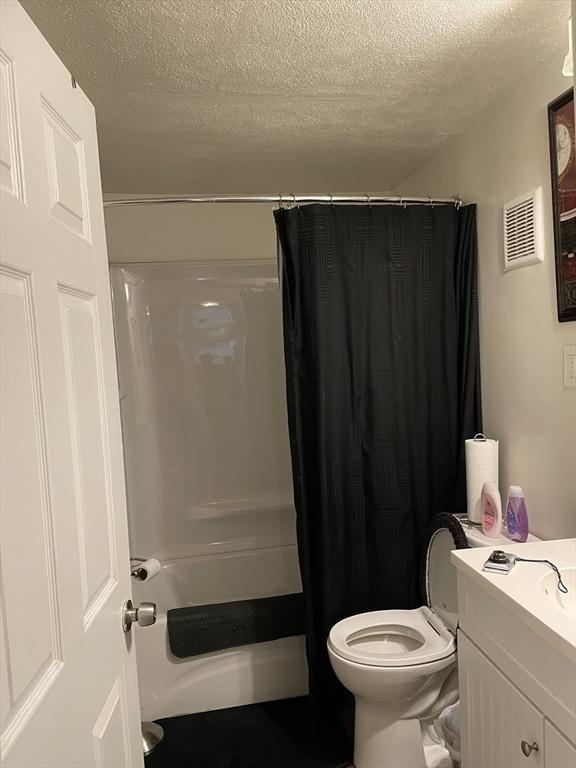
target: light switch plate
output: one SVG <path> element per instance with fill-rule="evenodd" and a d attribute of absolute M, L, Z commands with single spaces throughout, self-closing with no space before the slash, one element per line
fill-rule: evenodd
<path fill-rule="evenodd" d="M 576 388 L 576 345 L 565 345 L 563 348 L 563 357 L 564 363 L 563 367 L 564 373 L 564 388 Z"/>

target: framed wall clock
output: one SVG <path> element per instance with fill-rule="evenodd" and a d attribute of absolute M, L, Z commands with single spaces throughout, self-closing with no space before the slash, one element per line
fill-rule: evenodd
<path fill-rule="evenodd" d="M 552 191 L 558 318 L 560 322 L 576 320 L 576 163 L 574 97 L 574 90 L 571 88 L 548 105 L 549 132 L 552 184 Z"/>

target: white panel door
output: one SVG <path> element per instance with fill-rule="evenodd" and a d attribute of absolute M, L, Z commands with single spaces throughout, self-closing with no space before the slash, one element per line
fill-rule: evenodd
<path fill-rule="evenodd" d="M 0 172 L 1 226 L 0 283 L 1 330 L 0 363 L 1 419 L 0 744 L 3 767 L 80 768 L 87 765 L 114 768 L 142 765 L 135 655 L 130 635 L 123 635 L 120 610 L 131 592 L 117 384 L 94 108 L 16 1 L 0 0 Z"/>
<path fill-rule="evenodd" d="M 458 657 L 460 688 L 461 720 L 462 768 L 542 768 L 544 764 L 544 717 L 460 630 L 458 648 Z M 533 746 L 526 757 L 522 750 L 522 742 Z"/>

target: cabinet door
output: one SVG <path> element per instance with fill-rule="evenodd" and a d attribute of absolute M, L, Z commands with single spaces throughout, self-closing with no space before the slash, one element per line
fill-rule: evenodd
<path fill-rule="evenodd" d="M 544 766 L 544 717 L 471 642 L 461 631 L 458 648 L 461 709 L 462 768 L 538 768 Z M 526 745 L 535 745 L 528 756 L 523 753 L 522 742 Z"/>
<path fill-rule="evenodd" d="M 545 725 L 545 768 L 575 768 L 576 764 L 576 747 L 550 723 L 546 720 Z"/>

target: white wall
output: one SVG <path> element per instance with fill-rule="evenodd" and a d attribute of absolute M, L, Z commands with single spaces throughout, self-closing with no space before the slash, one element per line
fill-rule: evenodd
<path fill-rule="evenodd" d="M 276 257 L 276 238 L 272 204 L 177 204 L 161 205 L 105 208 L 105 216 L 109 261 L 113 263 L 134 262 L 233 259 L 268 259 Z"/>
<path fill-rule="evenodd" d="M 571 5 L 571 27 L 573 50 L 573 59 L 575 58 L 574 49 L 576 42 L 576 0 L 572 0 Z"/>
<path fill-rule="evenodd" d="M 563 345 L 576 343 L 576 323 L 558 323 L 556 305 L 547 114 L 547 104 L 573 84 L 562 75 L 563 56 L 536 71 L 485 109 L 471 130 L 451 140 L 440 152 L 396 189 L 397 193 L 446 196 L 457 193 L 478 206 L 480 325 L 484 425 L 487 435 L 500 439 L 500 492 L 505 493 L 509 484 L 517 483 L 525 487 L 532 532 L 547 538 L 576 536 L 576 392 L 563 387 Z M 502 203 L 538 186 L 543 186 L 545 213 L 545 263 L 503 274 Z"/>

